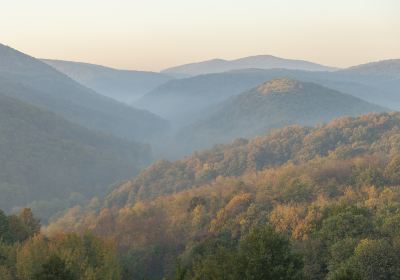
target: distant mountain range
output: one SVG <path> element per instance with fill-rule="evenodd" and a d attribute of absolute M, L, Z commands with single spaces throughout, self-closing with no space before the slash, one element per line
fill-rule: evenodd
<path fill-rule="evenodd" d="M 400 78 L 400 59 L 391 59 L 387 60 L 384 60 L 376 62 L 372 62 L 351 67 L 341 70 L 341 72 L 350 73 L 354 73 L 366 75 L 371 75 L 388 76 Z"/>
<path fill-rule="evenodd" d="M 300 60 L 289 60 L 266 55 L 261 55 L 229 61 L 218 59 L 175 67 L 164 70 L 163 74 L 150 72 L 130 71 L 118 70 L 97 65 L 65 61 L 43 60 L 58 70 L 68 75 L 80 83 L 105 95 L 143 109 L 150 111 L 171 121 L 175 127 L 186 125 L 201 118 L 209 108 L 260 83 L 272 79 L 286 77 L 304 81 L 314 82 L 342 92 L 347 93 L 376 104 L 394 109 L 400 109 L 400 97 L 397 92 L 400 88 L 399 60 L 389 60 L 370 63 L 339 70 Z M 210 73 L 190 77 L 186 77 L 200 73 Z M 181 77 L 171 80 L 171 76 Z M 261 69 L 263 68 L 282 68 L 280 69 Z M 193 73 L 183 73 L 187 70 Z"/>
<path fill-rule="evenodd" d="M 178 133 L 176 142 L 183 141 L 191 150 L 201 148 L 209 147 L 217 143 L 225 143 L 239 137 L 252 137 L 264 134 L 274 128 L 279 128 L 289 125 L 313 125 L 327 122 L 335 118 L 343 116 L 356 116 L 371 112 L 383 112 L 385 109 L 349 95 L 332 90 L 314 83 L 302 82 L 286 78 L 284 79 L 275 79 L 262 84 L 251 90 L 234 97 L 220 104 L 201 120 L 183 129 Z"/>
<path fill-rule="evenodd" d="M 400 110 L 400 79 L 392 75 L 384 75 L 385 71 L 381 70 L 374 74 L 359 73 L 357 69 L 364 68 L 360 66 L 344 70 L 327 72 L 318 71 L 313 72 L 298 70 L 276 69 L 247 69 L 203 75 L 170 81 L 153 90 L 138 100 L 133 105 L 146 109 L 162 116 L 179 126 L 188 124 L 204 116 L 207 110 L 230 97 L 237 95 L 266 81 L 273 79 L 285 77 L 298 80 L 313 82 L 362 99 L 366 101 L 396 110 Z M 384 61 L 373 64 L 382 69 L 388 64 Z"/>
<path fill-rule="evenodd" d="M 117 180 L 130 177 L 132 172 L 136 172 L 151 161 L 150 146 L 120 139 L 100 133 L 94 132 L 65 120 L 53 113 L 39 108 L 4 94 L 7 89 L 0 88 L 0 208 L 7 211 L 16 206 L 23 206 L 35 200 L 48 200 L 58 198 L 65 198 L 75 192 L 88 197 L 104 194 L 108 186 Z M 55 214 L 52 209 L 48 209 L 48 216 Z M 62 207 L 59 202 L 57 207 Z"/>
<path fill-rule="evenodd" d="M 71 121 L 91 129 L 119 136 L 142 141 L 147 141 L 156 137 L 168 129 L 168 122 L 145 110 L 138 110 L 98 94 L 94 91 L 85 87 L 41 61 L 4 45 L 0 45 L 0 83 L 3 94 L 11 96 L 53 112 Z"/>
<path fill-rule="evenodd" d="M 160 72 L 180 77 L 189 76 L 193 76 L 202 74 L 226 72 L 228 71 L 235 70 L 252 68 L 265 69 L 272 69 L 274 68 L 291 69 L 313 71 L 331 71 L 336 70 L 336 68 L 322 65 L 302 60 L 286 59 L 268 55 L 260 55 L 256 56 L 252 56 L 233 60 L 216 59 L 182 65 L 169 68 Z"/>
<path fill-rule="evenodd" d="M 87 63 L 44 59 L 41 60 L 85 86 L 94 90 L 98 93 L 125 103 L 131 103 L 149 91 L 173 78 L 168 75 L 160 73 L 152 72 L 125 70 L 121 70 Z"/>

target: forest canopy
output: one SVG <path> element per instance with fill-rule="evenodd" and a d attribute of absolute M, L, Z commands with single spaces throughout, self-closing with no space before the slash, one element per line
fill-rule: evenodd
<path fill-rule="evenodd" d="M 316 128 L 289 127 L 252 140 L 238 140 L 230 145 L 219 146 L 176 162 L 161 161 L 150 167 L 131 180 L 115 188 L 106 199 L 86 207 L 73 207 L 61 218 L 45 229 L 49 235 L 60 230 L 82 232 L 89 228 L 97 235 L 115 240 L 122 268 L 122 279 L 159 279 L 163 277 L 181 279 L 221 279 L 221 273 L 229 271 L 229 279 L 262 279 L 255 276 L 280 275 L 270 279 L 371 279 L 397 279 L 400 275 L 399 211 L 400 207 L 400 137 L 400 114 L 372 114 L 357 118 L 344 118 Z M 266 270 L 268 262 L 273 262 L 276 269 Z M 266 252 L 273 252 L 277 259 L 269 259 Z"/>

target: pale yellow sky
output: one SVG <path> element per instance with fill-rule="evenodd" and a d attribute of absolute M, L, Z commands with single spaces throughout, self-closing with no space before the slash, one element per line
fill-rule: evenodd
<path fill-rule="evenodd" d="M 303 59 L 329 65 L 343 67 L 366 62 L 391 58 L 400 58 L 400 0 L 195 0 L 7 0 L 0 0 L 0 42 L 37 57 L 89 62 L 120 68 L 143 70 L 159 70 L 169 66 L 215 58 L 229 59 L 252 55 L 269 54 L 287 58 Z"/>

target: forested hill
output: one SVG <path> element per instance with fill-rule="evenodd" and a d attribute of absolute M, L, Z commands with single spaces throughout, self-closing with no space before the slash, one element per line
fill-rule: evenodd
<path fill-rule="evenodd" d="M 108 186 L 116 180 L 129 177 L 151 161 L 150 148 L 146 145 L 128 141 L 94 132 L 67 121 L 53 113 L 38 108 L 13 98 L 0 94 L 0 204 L 0 209 L 9 210 L 15 206 L 22 206 L 35 200 L 49 200 L 55 198 L 67 197 L 73 192 L 88 196 L 104 193 Z M 47 209 L 47 215 L 54 215 L 54 209 Z"/>
<path fill-rule="evenodd" d="M 400 265 L 398 237 L 399 232 L 400 166 L 400 113 L 371 114 L 356 118 L 346 118 L 335 120 L 327 125 L 313 128 L 288 127 L 251 140 L 238 140 L 230 145 L 220 146 L 176 162 L 159 162 L 148 168 L 133 179 L 116 188 L 102 204 L 95 200 L 86 207 L 73 207 L 63 217 L 48 227 L 48 234 L 60 230 L 84 232 L 88 227 L 99 235 L 111 238 L 116 241 L 122 263 L 124 279 L 160 279 L 177 275 L 184 279 L 222 279 L 227 275 L 232 279 L 247 279 L 243 275 L 258 276 L 279 275 L 280 279 L 398 279 Z"/>
<path fill-rule="evenodd" d="M 172 80 L 156 88 L 138 100 L 134 105 L 151 111 L 162 116 L 178 125 L 188 125 L 194 120 L 204 118 L 206 110 L 230 98 L 238 95 L 267 81 L 284 77 L 305 82 L 312 82 L 337 91 L 354 96 L 371 103 L 396 110 L 400 109 L 400 97 L 398 93 L 400 89 L 400 80 L 394 66 L 376 63 L 376 71 L 370 71 L 366 74 L 361 73 L 362 65 L 360 70 L 354 69 L 330 72 L 316 72 L 281 69 L 247 69 L 229 72 L 201 75 L 188 78 Z M 391 73 L 394 75 L 387 75 L 383 73 Z"/>
<path fill-rule="evenodd" d="M 0 44 L 0 75 L 1 93 L 18 99 L 55 113 L 68 120 L 88 128 L 106 133 L 139 141 L 148 141 L 163 134 L 168 128 L 168 122 L 150 112 L 133 108 L 101 95 L 75 81 L 41 61 L 4 45 Z"/>
<path fill-rule="evenodd" d="M 372 112 L 382 112 L 386 109 L 349 95 L 324 87 L 314 83 L 302 82 L 292 79 L 282 78 L 268 81 L 256 87 L 222 103 L 203 119 L 181 130 L 178 134 L 176 141 L 187 146 L 189 150 L 209 147 L 213 144 L 224 143 L 238 137 L 252 137 L 267 133 L 270 129 L 283 127 L 287 125 L 315 125 L 319 123 L 325 123 L 335 118 L 343 116 L 355 116 Z"/>
<path fill-rule="evenodd" d="M 275 130 L 265 136 L 257 137 L 250 140 L 238 139 L 227 145 L 217 145 L 213 149 L 197 153 L 182 160 L 173 162 L 165 161 L 160 161 L 147 168 L 134 178 L 113 191 L 107 199 L 108 204 L 121 206 L 145 199 L 152 199 L 160 195 L 173 193 L 198 186 L 211 181 L 220 176 L 228 177 L 233 176 L 239 176 L 248 171 L 258 171 L 270 167 L 278 166 L 288 162 L 298 163 L 312 159 L 316 157 L 331 156 L 343 158 L 364 154 L 372 154 L 376 152 L 390 153 L 400 148 L 398 136 L 400 132 L 400 113 L 393 113 L 389 114 L 371 114 L 356 118 L 344 118 L 338 119 L 326 125 L 313 128 L 309 127 L 293 126 Z"/>

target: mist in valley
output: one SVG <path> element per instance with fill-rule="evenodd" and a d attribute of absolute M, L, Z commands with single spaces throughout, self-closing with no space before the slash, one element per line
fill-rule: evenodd
<path fill-rule="evenodd" d="M 0 280 L 79 279 L 119 280 L 138 279 L 288 279 L 329 280 L 400 279 L 400 53 L 398 3 L 390 0 L 379 1 L 323 3 L 312 0 L 298 1 L 252 1 L 248 3 L 179 1 L 147 3 L 96 1 L 62 3 L 57 9 L 49 0 L 35 5 L 18 1 L 5 4 L 0 21 L 5 30 L 0 47 Z M 22 16 L 18 5 L 27 6 Z"/>

